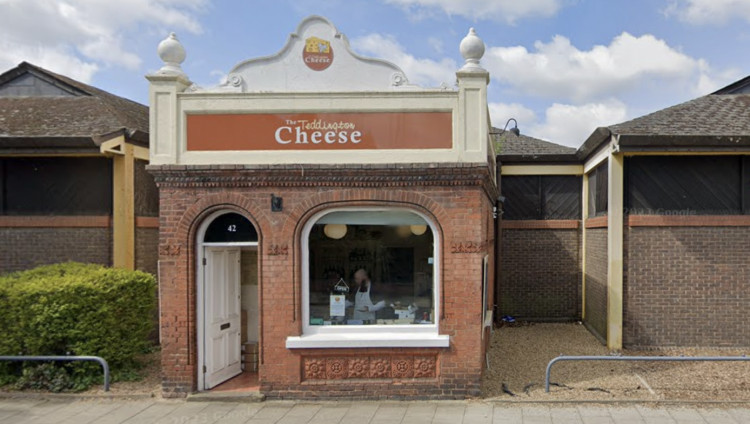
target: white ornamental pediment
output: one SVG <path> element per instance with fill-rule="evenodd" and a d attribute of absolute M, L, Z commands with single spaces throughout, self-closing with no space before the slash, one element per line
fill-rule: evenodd
<path fill-rule="evenodd" d="M 407 77 L 399 67 L 388 61 L 360 56 L 353 52 L 345 35 L 339 32 L 329 20 L 320 16 L 311 16 L 304 19 L 289 37 L 285 46 L 274 55 L 246 60 L 238 64 L 229 72 L 225 83 L 212 89 L 202 89 L 194 87 L 192 91 L 281 92 L 327 92 L 382 91 L 412 89 L 419 88 L 409 84 Z"/>

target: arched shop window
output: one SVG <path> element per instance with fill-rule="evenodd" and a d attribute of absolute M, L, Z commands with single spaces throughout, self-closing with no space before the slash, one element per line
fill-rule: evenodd
<path fill-rule="evenodd" d="M 397 209 L 376 210 L 341 210 L 329 212 L 315 219 L 306 228 L 303 241 L 304 262 L 303 303 L 304 333 L 392 331 L 398 327 L 403 330 L 417 329 L 437 332 L 438 300 L 436 238 L 432 225 L 423 217 L 413 212 Z"/>
<path fill-rule="evenodd" d="M 220 243 L 243 242 L 258 242 L 258 234 L 251 222 L 243 216 L 237 213 L 229 212 L 216 217 L 211 223 L 206 230 L 203 241 L 205 243 Z"/>

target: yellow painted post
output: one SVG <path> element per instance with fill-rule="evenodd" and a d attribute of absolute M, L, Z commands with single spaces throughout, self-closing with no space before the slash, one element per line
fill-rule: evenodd
<path fill-rule="evenodd" d="M 134 186 L 135 182 L 134 169 L 134 147 L 130 144 L 122 142 L 121 147 L 121 154 L 113 156 L 113 267 L 135 269 L 135 221 Z"/>
<path fill-rule="evenodd" d="M 607 320 L 608 324 L 607 339 L 607 347 L 611 350 L 622 350 L 623 316 L 623 249 L 624 199 L 624 158 L 622 154 L 616 153 L 609 156 L 609 180 L 608 191 L 609 195 L 608 214 L 608 297 Z"/>

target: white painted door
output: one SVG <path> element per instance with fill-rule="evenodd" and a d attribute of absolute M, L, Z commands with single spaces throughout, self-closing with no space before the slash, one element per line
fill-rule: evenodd
<path fill-rule="evenodd" d="M 240 248 L 216 248 L 206 247 L 205 252 L 206 259 L 204 287 L 205 313 L 205 337 L 204 342 L 205 356 L 205 388 L 209 389 L 241 373 L 241 351 L 240 286 Z"/>

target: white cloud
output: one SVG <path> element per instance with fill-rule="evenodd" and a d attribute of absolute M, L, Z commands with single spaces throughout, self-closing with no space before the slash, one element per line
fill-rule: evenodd
<path fill-rule="evenodd" d="M 522 131 L 537 122 L 537 118 L 536 113 L 532 110 L 518 103 L 513 103 L 509 104 L 505 103 L 489 103 L 488 105 L 492 126 L 493 126 L 502 130 L 510 118 L 515 118 L 518 126 L 518 128 Z M 511 123 L 510 129 L 514 123 Z"/>
<path fill-rule="evenodd" d="M 6 39 L 0 42 L 0 72 L 3 72 L 23 61 L 26 61 L 83 82 L 89 82 L 100 68 L 97 64 L 83 61 L 79 59 L 72 53 L 65 51 L 59 51 L 52 49 L 35 46 L 31 47 L 25 47 L 22 54 L 17 50 L 19 46 L 9 43 Z"/>
<path fill-rule="evenodd" d="M 652 107 L 659 108 L 712 92 L 728 82 L 738 78 L 740 72 L 735 69 L 714 70 L 706 60 L 691 57 L 651 35 L 634 36 L 625 32 L 616 37 L 607 45 L 598 45 L 586 50 L 579 49 L 563 36 L 557 35 L 548 43 L 536 42 L 532 52 L 521 46 L 489 48 L 482 62 L 496 82 L 501 82 L 503 95 L 514 99 L 536 97 L 551 104 L 529 108 L 516 104 L 490 104 L 490 111 L 495 126 L 503 125 L 508 117 L 517 117 L 522 133 L 556 143 L 577 147 L 587 138 L 596 127 L 611 125 L 630 119 L 635 111 L 650 111 Z"/>
<path fill-rule="evenodd" d="M 401 6 L 414 16 L 419 17 L 428 15 L 435 10 L 440 10 L 449 15 L 456 15 L 476 20 L 481 19 L 490 20 L 512 24 L 520 19 L 532 17 L 549 17 L 555 15 L 562 5 L 562 0 L 427 0 L 386 0 L 387 3 L 394 4 Z"/>
<path fill-rule="evenodd" d="M 489 109 L 493 126 L 502 129 L 509 118 L 515 118 L 522 134 L 554 143 L 578 148 L 598 126 L 606 126 L 623 122 L 628 118 L 626 105 L 618 100 L 611 99 L 607 101 L 577 105 L 554 103 L 546 109 L 544 116 L 541 122 L 535 111 L 517 103 L 489 103 Z"/>
<path fill-rule="evenodd" d="M 618 100 L 610 100 L 606 102 L 575 105 L 555 103 L 546 110 L 544 123 L 529 128 L 528 135 L 571 147 L 579 147 L 597 127 L 610 125 L 619 123 L 627 119 L 627 106 Z"/>
<path fill-rule="evenodd" d="M 366 36 L 353 39 L 351 42 L 352 48 L 362 55 L 385 59 L 400 67 L 405 73 L 410 83 L 426 87 L 437 87 L 444 83 L 451 87 L 455 85 L 455 73 L 458 67 L 454 60 L 446 58 L 439 61 L 422 58 L 417 58 L 406 52 L 393 36 L 378 34 L 371 34 Z"/>
<path fill-rule="evenodd" d="M 0 38 L 3 42 L 0 51 L 0 69 L 5 70 L 24 60 L 88 83 L 100 67 L 120 66 L 129 69 L 137 69 L 142 61 L 127 42 L 128 31 L 157 31 L 166 35 L 170 29 L 184 30 L 194 33 L 200 33 L 202 27 L 194 16 L 205 8 L 208 0 L 132 0 L 116 2 L 93 0 L 60 1 L 56 0 L 0 0 Z"/>
<path fill-rule="evenodd" d="M 666 16 L 675 16 L 682 21 L 697 25 L 721 25 L 734 18 L 741 19 L 750 22 L 750 1 L 746 0 L 673 0 L 665 10 Z"/>
<path fill-rule="evenodd" d="M 718 71 L 711 68 L 707 61 L 700 59 L 698 62 L 701 72 L 693 91 L 693 94 L 697 96 L 704 95 L 715 91 L 723 87 L 728 83 L 736 80 L 744 76 L 743 72 L 739 69 L 735 68 L 730 68 Z"/>
<path fill-rule="evenodd" d="M 490 71 L 493 77 L 521 92 L 541 97 L 578 103 L 609 98 L 635 88 L 643 87 L 645 82 L 664 82 L 681 85 L 681 89 L 697 92 L 702 80 L 711 80 L 710 69 L 706 63 L 692 58 L 651 35 L 634 36 L 624 31 L 608 45 L 597 45 L 588 50 L 581 50 L 571 44 L 569 39 L 560 35 L 555 36 L 550 43 L 536 42 L 532 53 L 524 47 L 495 47 L 489 48 L 483 62 Z"/>

